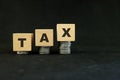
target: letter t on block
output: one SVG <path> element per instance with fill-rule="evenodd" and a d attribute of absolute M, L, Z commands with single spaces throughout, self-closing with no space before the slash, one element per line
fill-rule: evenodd
<path fill-rule="evenodd" d="M 33 34 L 31 33 L 13 33 L 13 51 L 31 51 L 32 49 L 32 40 Z"/>

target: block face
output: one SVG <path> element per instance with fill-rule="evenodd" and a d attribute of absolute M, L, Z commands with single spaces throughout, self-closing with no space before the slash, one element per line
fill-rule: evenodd
<path fill-rule="evenodd" d="M 53 46 L 53 29 L 36 29 L 35 32 L 35 45 L 38 46 Z"/>
<path fill-rule="evenodd" d="M 75 41 L 75 24 L 57 24 L 57 41 Z"/>
<path fill-rule="evenodd" d="M 32 40 L 33 34 L 31 33 L 13 33 L 13 51 L 31 51 L 32 49 Z"/>

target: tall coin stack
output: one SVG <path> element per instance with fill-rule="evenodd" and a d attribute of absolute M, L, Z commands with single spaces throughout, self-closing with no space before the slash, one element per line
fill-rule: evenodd
<path fill-rule="evenodd" d="M 60 54 L 70 54 L 71 52 L 71 42 L 69 41 L 63 41 L 65 42 L 60 42 L 60 49 L 59 47 L 60 51 Z"/>

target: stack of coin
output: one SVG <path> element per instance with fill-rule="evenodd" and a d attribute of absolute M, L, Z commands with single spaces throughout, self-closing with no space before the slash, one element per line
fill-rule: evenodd
<path fill-rule="evenodd" d="M 71 45 L 71 42 L 70 41 L 66 41 L 64 42 L 60 42 L 60 49 L 59 47 L 60 51 L 60 54 L 70 54 L 71 52 L 71 47 L 70 49 Z"/>
<path fill-rule="evenodd" d="M 50 47 L 41 47 L 39 50 L 39 54 L 49 54 L 50 52 Z"/>
<path fill-rule="evenodd" d="M 26 51 L 17 51 L 17 54 L 28 54 L 28 52 Z"/>

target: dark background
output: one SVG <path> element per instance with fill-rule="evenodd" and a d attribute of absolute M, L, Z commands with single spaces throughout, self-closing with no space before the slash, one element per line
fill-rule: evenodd
<path fill-rule="evenodd" d="M 59 23 L 75 23 L 76 25 L 76 40 L 72 45 L 72 51 L 74 52 L 87 51 L 120 51 L 120 21 L 120 9 L 119 0 L 95 0 L 97 1 L 91 0 L 65 0 L 28 0 L 30 1 L 22 0 L 0 0 L 0 37 L 1 35 L 0 42 L 0 50 L 1 52 L 12 51 L 12 33 L 17 32 L 17 33 L 22 32 L 30 32 L 34 33 L 34 29 L 39 28 L 53 28 L 55 33 L 55 43 L 53 47 L 52 46 L 52 51 L 57 51 L 58 47 L 59 47 L 57 42 L 56 41 L 56 24 Z M 35 47 L 33 43 L 33 51 L 37 51 Z"/>
<path fill-rule="evenodd" d="M 120 4 L 119 0 L 95 0 L 97 1 L 91 0 L 55 0 L 28 0 L 30 1 L 24 0 L 0 0 L 0 56 L 0 80 L 120 80 L 120 24 Z M 75 23 L 76 25 L 76 40 L 72 45 L 72 54 L 68 55 L 62 55 L 58 54 L 59 49 L 58 51 L 59 46 L 58 42 L 56 40 L 56 34 L 54 34 L 55 38 L 55 45 L 51 48 L 51 53 L 56 53 L 52 55 L 35 55 L 34 53 L 38 52 L 38 48 L 34 46 L 34 42 L 33 45 L 33 54 L 27 55 L 21 55 L 13 54 L 12 47 L 12 34 L 15 32 L 19 33 L 20 32 L 30 32 L 34 33 L 34 30 L 38 28 L 39 29 L 53 28 L 55 33 L 56 33 L 56 24 L 59 23 Z"/>
<path fill-rule="evenodd" d="M 82 51 L 108 51 L 120 51 L 120 33 L 119 29 L 120 22 L 119 24 L 120 18 L 120 6 L 118 0 L 95 0 L 97 1 L 82 0 L 76 1 L 78 0 L 67 0 L 69 1 L 63 0 L 38 0 L 40 1 L 35 0 L 31 0 L 27 1 L 23 0 L 0 0 L 0 28 L 1 26 L 0 33 L 0 37 L 1 35 L 0 42 L 0 46 L 1 44 L 0 50 L 1 52 L 12 51 L 12 33 L 17 32 L 30 32 L 34 33 L 34 29 L 39 28 L 53 28 L 55 32 L 55 44 L 53 48 L 53 52 L 57 50 L 56 46 L 58 46 L 58 44 L 56 41 L 56 24 L 59 23 L 75 23 L 76 25 L 76 42 L 73 43 L 72 46 L 73 51 L 77 52 Z M 36 49 L 34 46 L 33 51 Z"/>

